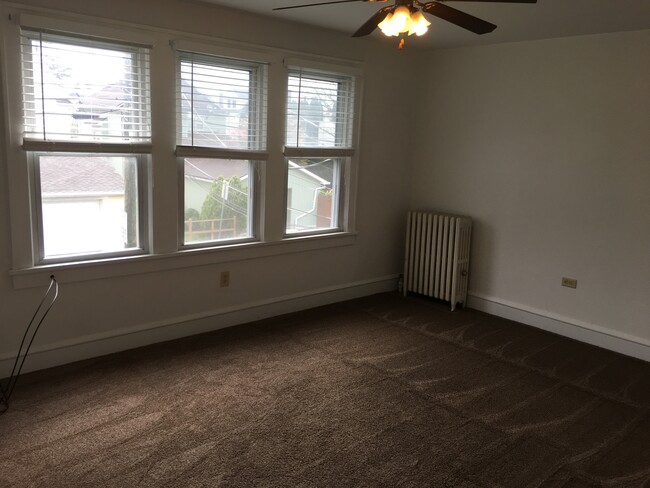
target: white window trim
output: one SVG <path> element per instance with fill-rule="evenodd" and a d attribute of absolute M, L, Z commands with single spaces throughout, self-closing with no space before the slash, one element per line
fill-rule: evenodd
<path fill-rule="evenodd" d="M 287 77 L 284 59 L 297 59 L 296 63 L 314 69 L 358 75 L 355 97 L 357 102 L 352 139 L 358 142 L 361 104 L 363 62 L 308 55 L 295 51 L 258 46 L 248 43 L 120 21 L 62 12 L 46 8 L 4 4 L 2 8 L 2 66 L 0 80 L 5 107 L 6 149 L 12 253 L 11 274 L 15 289 L 42 286 L 54 272 L 60 282 L 76 282 L 230 262 L 351 245 L 356 243 L 355 220 L 356 178 L 359 154 L 358 143 L 350 165 L 344 168 L 341 222 L 345 222 L 344 230 L 307 235 L 284 235 L 286 203 L 286 177 L 284 147 L 276 142 L 284 140 L 284 118 Z M 38 265 L 34 264 L 32 212 L 31 180 L 22 139 L 22 100 L 14 95 L 22 84 L 20 65 L 20 26 L 44 29 L 153 47 L 151 55 L 152 73 L 152 116 L 154 145 L 138 144 L 120 148 L 120 152 L 151 155 L 156 168 L 149 164 L 144 167 L 149 187 L 147 232 L 151 236 L 149 254 L 111 258 L 104 256 L 95 259 Z M 160 194 L 160 182 L 166 183 L 165 191 L 177 186 L 177 170 L 169 171 L 177 157 L 173 150 L 176 131 L 173 106 L 167 102 L 174 91 L 174 48 L 178 45 L 192 50 L 201 45 L 197 52 L 269 63 L 269 91 L 278 95 L 269 98 L 267 109 L 269 123 L 267 138 L 269 146 L 266 151 L 236 155 L 265 163 L 259 163 L 260 241 L 205 248 L 180 249 L 178 239 L 177 219 L 169 219 L 179 208 L 176 195 Z M 61 143 L 28 140 L 24 142 L 29 151 L 47 151 L 55 146 L 57 151 L 72 150 Z M 89 152 L 110 152 L 109 148 L 102 145 L 84 148 Z"/>
<path fill-rule="evenodd" d="M 64 35 L 69 34 L 79 36 L 86 36 L 96 39 L 102 39 L 109 42 L 113 41 L 123 44 L 132 44 L 135 46 L 152 48 L 156 44 L 151 35 L 134 29 L 127 29 L 116 24 L 96 21 L 90 23 L 86 23 L 75 20 L 70 20 L 53 16 L 46 16 L 25 12 L 18 11 L 17 14 L 12 15 L 12 22 L 16 27 L 28 29 L 35 29 L 50 30 Z"/>
<path fill-rule="evenodd" d="M 331 232 L 355 232 L 356 199 L 358 174 L 363 84 L 362 66 L 358 63 L 311 57 L 284 57 L 283 64 L 287 74 L 286 79 L 287 83 L 289 70 L 300 68 L 315 72 L 321 72 L 325 75 L 346 75 L 354 78 L 353 109 L 352 129 L 350 142 L 352 147 L 348 148 L 326 148 L 298 147 L 285 145 L 282 150 L 286 161 L 290 158 L 341 158 L 338 168 L 339 195 L 336 202 L 337 228 L 324 229 L 302 232 L 287 232 L 285 227 L 283 235 L 284 239 L 289 239 L 293 237 L 304 237 Z M 284 188 L 288 183 L 288 165 L 285 161 L 285 177 Z M 286 223 L 287 204 L 285 190 L 285 202 L 284 206 Z M 286 107 L 283 118 L 286 124 Z"/>
<path fill-rule="evenodd" d="M 266 130 L 268 123 L 267 107 L 268 103 L 268 78 L 269 56 L 253 60 L 259 53 L 250 53 L 240 50 L 227 49 L 220 52 L 212 46 L 178 40 L 171 42 L 176 58 L 175 78 L 178 84 L 182 61 L 189 59 L 194 62 L 193 55 L 210 56 L 206 60 L 209 64 L 212 60 L 220 65 L 255 69 L 257 91 L 252 95 L 254 101 L 263 107 L 255 113 L 261 118 L 255 122 L 257 138 L 256 142 L 262 146 L 262 150 L 248 149 L 238 149 L 183 145 L 178 143 L 178 135 L 181 113 L 180 102 L 178 99 L 176 105 L 177 143 L 175 152 L 179 171 L 178 178 L 178 238 L 180 250 L 228 246 L 260 241 L 261 237 L 260 217 L 261 213 L 261 188 L 263 184 L 260 171 L 260 165 L 265 164 L 268 158 Z M 249 236 L 242 238 L 224 239 L 193 243 L 184 242 L 185 226 L 185 186 L 184 159 L 192 157 L 247 161 L 249 165 Z M 177 85 L 176 92 L 181 89 Z M 233 62 L 229 63 L 230 58 Z"/>
<path fill-rule="evenodd" d="M 175 51 L 179 51 L 198 54 L 213 56 L 220 58 L 229 58 L 241 61 L 247 61 L 264 64 L 269 64 L 276 61 L 276 56 L 264 50 L 257 50 L 252 47 L 247 47 L 246 49 L 226 47 L 219 43 L 210 44 L 204 41 L 196 41 L 185 39 L 176 39 L 169 42 Z"/>
<path fill-rule="evenodd" d="M 55 272 L 58 283 L 70 283 L 172 270 L 234 262 L 297 253 L 350 246 L 356 243 L 356 233 L 346 232 L 331 232 L 307 237 L 301 236 L 293 236 L 287 239 L 271 242 L 257 242 L 236 244 L 214 248 L 193 248 L 162 255 L 153 254 L 72 262 L 39 266 L 22 269 L 14 269 L 10 271 L 15 289 L 19 289 L 45 286 L 49 281 L 49 276 Z"/>
<path fill-rule="evenodd" d="M 338 74 L 351 76 L 356 78 L 361 77 L 363 73 L 361 64 L 357 62 L 348 62 L 343 60 L 331 58 L 310 56 L 292 56 L 283 58 L 283 63 L 286 68 L 296 67 L 300 67 L 307 70 L 317 72 L 321 72 L 325 74 L 330 74 L 334 73 Z"/>

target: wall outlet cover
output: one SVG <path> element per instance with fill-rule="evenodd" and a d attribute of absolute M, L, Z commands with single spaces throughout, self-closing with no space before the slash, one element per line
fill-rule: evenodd
<path fill-rule="evenodd" d="M 574 289 L 577 288 L 577 279 L 563 277 L 561 282 L 562 286 L 572 288 Z"/>

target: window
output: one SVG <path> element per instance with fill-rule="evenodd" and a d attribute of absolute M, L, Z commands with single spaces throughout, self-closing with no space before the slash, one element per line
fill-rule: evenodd
<path fill-rule="evenodd" d="M 42 246 L 44 257 L 48 258 L 89 253 L 110 253 L 139 248 L 140 239 L 137 158 L 129 155 L 81 155 L 74 153 L 43 153 L 34 155 L 40 192 L 39 197 L 42 220 Z"/>
<path fill-rule="evenodd" d="M 182 237 L 184 245 L 230 242 L 234 239 L 241 240 L 253 239 L 256 235 L 255 212 L 256 204 L 254 183 L 258 165 L 257 158 L 265 158 L 266 138 L 266 65 L 189 52 L 179 52 L 179 68 L 177 80 L 177 152 L 182 167 L 183 221 Z"/>
<path fill-rule="evenodd" d="M 288 158 L 287 213 L 287 225 L 286 229 L 288 233 L 338 228 L 337 211 L 338 199 L 334 197 L 340 193 L 338 188 L 340 161 L 336 158 Z"/>
<path fill-rule="evenodd" d="M 118 21 L 85 19 L 9 6 L 3 20 L 2 81 L 6 86 L 6 144 L 12 263 L 16 283 L 32 283 L 63 265 L 81 280 L 121 273 L 137 273 L 154 265 L 171 270 L 191 263 L 206 264 L 329 247 L 354 243 L 357 117 L 355 113 L 361 80 L 358 62 L 336 62 L 315 56 L 289 58 L 283 50 L 182 34 L 151 27 L 144 29 Z"/>
<path fill-rule="evenodd" d="M 342 228 L 341 205 L 344 168 L 350 165 L 350 158 L 354 154 L 353 139 L 354 101 L 355 84 L 353 76 L 295 68 L 289 68 L 287 97 L 285 151 L 287 167 L 287 215 L 285 232 L 289 234 L 331 231 Z"/>
<path fill-rule="evenodd" d="M 23 30 L 21 35 L 24 128 L 23 147 L 29 156 L 33 185 L 32 198 L 35 210 L 33 215 L 35 262 L 77 259 L 101 255 L 143 252 L 146 245 L 143 235 L 144 209 L 144 154 L 150 151 L 149 68 L 149 50 L 143 47 L 29 30 Z"/>
<path fill-rule="evenodd" d="M 250 161 L 209 158 L 183 158 L 184 170 L 184 242 L 187 244 L 246 238 L 253 235 L 251 216 L 252 207 L 251 180 L 252 173 Z"/>

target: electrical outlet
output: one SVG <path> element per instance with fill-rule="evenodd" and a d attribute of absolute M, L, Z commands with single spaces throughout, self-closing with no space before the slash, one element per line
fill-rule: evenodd
<path fill-rule="evenodd" d="M 230 282 L 230 272 L 228 271 L 222 271 L 220 275 L 220 287 L 228 287 Z"/>
<path fill-rule="evenodd" d="M 577 279 L 563 277 L 561 282 L 562 286 L 572 288 L 574 289 L 577 288 Z"/>

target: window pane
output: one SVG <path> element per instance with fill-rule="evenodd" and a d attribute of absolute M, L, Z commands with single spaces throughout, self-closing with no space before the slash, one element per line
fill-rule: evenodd
<path fill-rule="evenodd" d="M 325 159 L 288 159 L 287 213 L 286 232 L 291 233 L 337 228 L 338 178 L 338 160 L 329 158 Z"/>
<path fill-rule="evenodd" d="M 287 146 L 298 147 L 313 147 L 334 148 L 351 147 L 353 103 L 353 79 L 349 77 L 335 76 L 319 78 L 315 76 L 309 76 L 299 71 L 289 75 L 288 86 L 286 140 Z"/>
<path fill-rule="evenodd" d="M 252 237 L 251 224 L 252 220 L 251 189 L 251 163 L 247 161 L 200 158 L 185 158 L 184 163 L 184 212 L 185 216 L 184 239 L 185 244 L 247 238 Z"/>
<path fill-rule="evenodd" d="M 138 159 L 134 156 L 104 156 L 48 155 L 38 157 L 38 166 L 40 178 L 40 193 L 44 250 L 44 258 L 50 258 L 65 255 L 108 253 L 140 248 L 137 171 Z"/>
<path fill-rule="evenodd" d="M 85 142 L 101 141 L 114 142 L 146 142 L 150 140 L 148 49 L 36 32 L 24 32 L 22 40 L 23 70 L 23 88 L 25 136 L 30 138 Z"/>
<path fill-rule="evenodd" d="M 265 82 L 263 66 L 189 53 L 181 53 L 179 89 L 179 101 L 180 112 L 178 143 L 182 145 L 220 148 L 256 150 L 264 148 L 264 107 Z"/>

